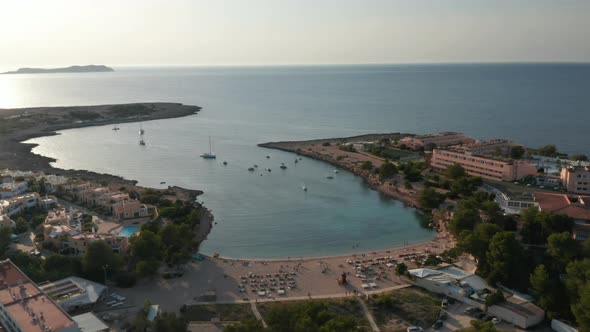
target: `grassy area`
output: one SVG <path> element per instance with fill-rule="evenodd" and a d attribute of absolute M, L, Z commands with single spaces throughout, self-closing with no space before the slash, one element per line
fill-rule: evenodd
<path fill-rule="evenodd" d="M 265 302 L 257 304 L 258 309 L 263 318 L 267 318 L 270 311 L 279 307 L 292 307 L 301 306 L 313 302 L 320 302 L 328 306 L 328 311 L 334 314 L 344 316 L 352 316 L 358 321 L 360 326 L 369 327 L 369 324 L 358 301 L 352 298 L 334 298 L 336 299 L 315 300 L 295 301 L 273 302 Z"/>
<path fill-rule="evenodd" d="M 431 326 L 438 318 L 440 311 L 440 298 L 419 288 L 412 287 L 381 294 L 377 294 L 370 296 L 367 305 L 372 312 L 377 323 L 383 330 L 390 331 L 405 331 L 407 326 L 414 325 L 420 326 L 424 328 Z"/>
<path fill-rule="evenodd" d="M 420 156 L 418 154 L 411 151 L 404 150 L 388 147 L 376 147 L 368 151 L 371 153 L 379 157 L 384 158 L 395 161 L 406 158 L 416 158 Z"/>
<path fill-rule="evenodd" d="M 182 315 L 190 321 L 209 321 L 213 318 L 217 317 L 224 321 L 237 321 L 254 320 L 256 319 L 251 310 L 250 304 L 210 304 L 204 305 L 187 306 Z"/>

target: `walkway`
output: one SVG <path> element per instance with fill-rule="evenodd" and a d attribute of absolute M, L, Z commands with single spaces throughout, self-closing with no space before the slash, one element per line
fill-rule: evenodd
<path fill-rule="evenodd" d="M 372 330 L 376 332 L 379 332 L 380 330 L 375 321 L 371 313 L 366 306 L 364 302 L 364 301 L 357 297 L 356 298 L 361 306 L 362 309 L 368 321 L 371 326 Z"/>
<path fill-rule="evenodd" d="M 257 320 L 261 321 L 262 324 L 264 328 L 267 328 L 268 326 L 267 324 L 261 315 L 257 308 L 256 303 L 255 301 L 250 301 L 251 309 Z"/>

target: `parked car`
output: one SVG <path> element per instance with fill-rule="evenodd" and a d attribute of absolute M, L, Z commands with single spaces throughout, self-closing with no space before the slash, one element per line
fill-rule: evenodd
<path fill-rule="evenodd" d="M 415 326 L 412 326 L 408 327 L 406 331 L 409 332 L 423 332 L 423 329 L 421 327 Z"/>
<path fill-rule="evenodd" d="M 448 303 L 447 299 L 443 299 L 441 303 L 441 308 L 446 309 L 448 307 Z"/>
<path fill-rule="evenodd" d="M 492 324 L 496 325 L 502 323 L 502 319 L 495 317 L 493 317 L 491 321 L 492 321 Z"/>

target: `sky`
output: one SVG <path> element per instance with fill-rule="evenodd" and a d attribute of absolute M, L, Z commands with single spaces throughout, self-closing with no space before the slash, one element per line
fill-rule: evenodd
<path fill-rule="evenodd" d="M 0 0 L 0 67 L 55 66 L 79 64 L 134 65 L 267 65 L 292 64 L 420 63 L 564 61 L 590 62 L 590 0 L 582 0 L 288 0 L 4 0 Z"/>

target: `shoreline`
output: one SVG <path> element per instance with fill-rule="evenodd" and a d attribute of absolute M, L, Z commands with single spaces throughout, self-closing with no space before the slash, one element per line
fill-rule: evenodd
<path fill-rule="evenodd" d="M 133 103 L 83 106 L 51 107 L 40 107 L 5 109 L 0 109 L 0 154 L 0 169 L 27 170 L 80 178 L 97 181 L 110 181 L 130 185 L 135 185 L 137 181 L 106 173 L 99 173 L 87 170 L 64 169 L 53 167 L 51 164 L 55 159 L 35 154 L 31 151 L 37 144 L 23 142 L 31 139 L 48 136 L 59 135 L 58 131 L 72 129 L 97 126 L 175 118 L 198 114 L 202 107 L 177 103 L 149 102 L 147 103 Z"/>
<path fill-rule="evenodd" d="M 390 133 L 388 134 L 371 134 L 340 138 L 331 138 L 300 141 L 290 141 L 270 142 L 258 144 L 259 147 L 279 150 L 293 153 L 304 156 L 330 164 L 334 166 L 348 171 L 363 178 L 369 188 L 378 192 L 386 196 L 397 200 L 411 207 L 415 208 L 422 213 L 424 212 L 418 203 L 416 194 L 411 194 L 411 191 L 401 191 L 397 186 L 393 187 L 389 184 L 385 183 L 381 183 L 374 173 L 362 169 L 358 166 L 346 162 L 346 158 L 339 160 L 331 154 L 320 152 L 327 149 L 321 145 L 327 143 L 332 145 L 362 140 L 378 140 L 384 138 L 388 138 L 393 139 L 409 135 L 402 133 Z M 377 168 L 383 161 L 383 159 L 366 153 L 350 152 L 342 151 L 341 156 L 353 154 L 361 155 L 365 159 L 369 159 Z"/>

